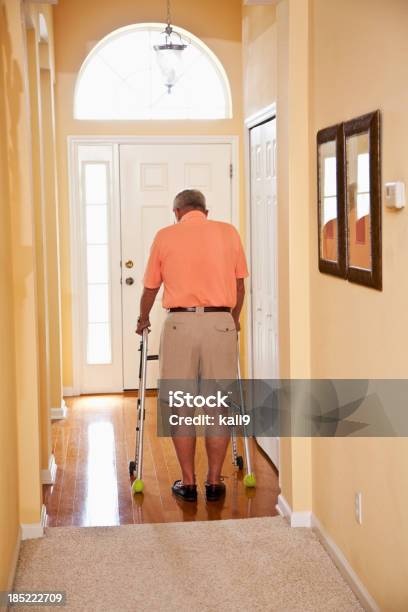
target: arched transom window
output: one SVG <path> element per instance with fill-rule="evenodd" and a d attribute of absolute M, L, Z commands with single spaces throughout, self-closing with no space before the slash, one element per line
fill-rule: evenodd
<path fill-rule="evenodd" d="M 165 24 L 137 24 L 116 30 L 100 41 L 90 53 L 81 68 L 76 84 L 74 106 L 75 119 L 90 120 L 216 119 L 232 117 L 230 87 L 224 68 L 213 52 L 201 41 L 190 33 L 180 28 L 176 29 L 188 46 L 182 53 L 182 60 L 176 83 L 169 95 L 161 72 L 153 46 L 162 42 L 160 34 L 164 30 Z"/>

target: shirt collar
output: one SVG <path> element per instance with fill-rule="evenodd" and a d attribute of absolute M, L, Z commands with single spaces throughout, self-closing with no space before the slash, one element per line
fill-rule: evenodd
<path fill-rule="evenodd" d="M 180 221 L 180 222 L 193 221 L 205 221 L 207 217 L 206 216 L 202 211 L 198 210 L 193 210 L 183 215 L 183 216 Z"/>

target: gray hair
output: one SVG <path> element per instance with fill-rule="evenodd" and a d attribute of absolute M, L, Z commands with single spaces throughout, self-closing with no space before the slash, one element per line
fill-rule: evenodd
<path fill-rule="evenodd" d="M 187 189 L 178 193 L 175 198 L 173 208 L 175 211 L 176 209 L 181 210 L 188 208 L 196 209 L 206 211 L 206 200 L 204 194 L 198 190 L 192 189 Z"/>

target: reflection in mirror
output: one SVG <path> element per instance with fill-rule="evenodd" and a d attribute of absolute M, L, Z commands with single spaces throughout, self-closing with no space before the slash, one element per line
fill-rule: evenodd
<path fill-rule="evenodd" d="M 317 134 L 318 222 L 319 271 L 326 273 L 336 275 L 344 278 L 346 273 L 345 230 L 345 189 L 344 166 L 344 139 L 343 124 L 338 124 L 320 130 Z"/>
<path fill-rule="evenodd" d="M 359 269 L 371 270 L 372 266 L 371 255 L 371 218 L 370 195 L 370 166 L 369 131 L 353 135 L 346 138 L 347 182 L 347 212 L 348 234 L 348 261 L 349 265 Z"/>
<path fill-rule="evenodd" d="M 338 233 L 337 176 L 336 140 L 320 143 L 318 154 L 319 158 L 319 197 L 321 205 L 320 212 L 320 247 L 321 258 L 328 261 L 338 262 Z"/>

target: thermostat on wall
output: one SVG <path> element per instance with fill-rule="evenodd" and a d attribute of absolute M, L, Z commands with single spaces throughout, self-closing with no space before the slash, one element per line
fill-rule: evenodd
<path fill-rule="evenodd" d="M 385 202 L 387 207 L 390 208 L 400 209 L 405 207 L 405 183 L 401 182 L 391 182 L 385 184 Z"/>

